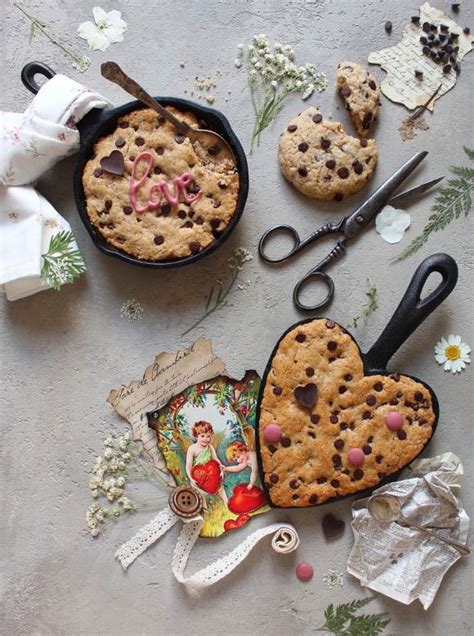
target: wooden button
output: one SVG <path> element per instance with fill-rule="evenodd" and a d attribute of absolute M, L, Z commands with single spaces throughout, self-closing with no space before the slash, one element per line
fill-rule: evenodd
<path fill-rule="evenodd" d="M 173 490 L 169 498 L 169 506 L 174 513 L 182 518 L 191 518 L 197 515 L 201 511 L 204 506 L 204 500 L 201 494 L 196 490 L 190 486 L 179 486 Z"/>

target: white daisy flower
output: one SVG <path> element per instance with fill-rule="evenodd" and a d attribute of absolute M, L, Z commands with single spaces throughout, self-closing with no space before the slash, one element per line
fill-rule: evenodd
<path fill-rule="evenodd" d="M 402 210 L 396 209 L 389 205 L 386 205 L 376 218 L 376 230 L 386 242 L 393 244 L 394 243 L 398 243 L 402 238 L 406 229 L 410 226 L 411 218 L 409 214 Z"/>
<path fill-rule="evenodd" d="M 450 371 L 453 373 L 461 372 L 466 367 L 466 363 L 470 363 L 470 355 L 471 349 L 467 344 L 462 342 L 460 335 L 449 335 L 447 341 L 443 336 L 441 339 L 435 346 L 435 359 L 439 364 L 444 366 L 444 371 Z"/>
<path fill-rule="evenodd" d="M 107 13 L 101 7 L 93 7 L 93 14 L 95 23 L 88 21 L 79 25 L 78 30 L 78 35 L 83 39 L 87 40 L 88 44 L 91 49 L 104 51 L 113 43 L 123 41 L 123 34 L 127 28 L 127 23 L 121 17 L 121 12 L 114 10 Z"/>

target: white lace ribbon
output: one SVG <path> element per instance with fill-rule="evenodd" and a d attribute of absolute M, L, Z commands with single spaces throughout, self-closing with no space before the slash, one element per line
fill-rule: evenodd
<path fill-rule="evenodd" d="M 269 535 L 273 535 L 271 545 L 276 552 L 284 554 L 295 551 L 299 544 L 299 538 L 296 530 L 292 525 L 284 523 L 275 523 L 255 531 L 246 537 L 239 545 L 226 555 L 187 578 L 184 573 L 191 551 L 198 537 L 204 521 L 200 515 L 184 522 L 172 559 L 172 572 L 177 580 L 191 589 L 200 589 L 211 585 L 224 578 L 244 560 L 259 541 Z M 125 569 L 139 556 L 171 528 L 180 518 L 168 507 L 163 510 L 148 524 L 118 550 L 115 555 Z"/>

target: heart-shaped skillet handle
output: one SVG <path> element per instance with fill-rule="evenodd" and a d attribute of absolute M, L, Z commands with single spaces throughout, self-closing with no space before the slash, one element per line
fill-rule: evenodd
<path fill-rule="evenodd" d="M 392 356 L 425 319 L 442 303 L 455 287 L 458 276 L 458 268 L 454 259 L 447 254 L 439 253 L 428 257 L 418 267 L 400 303 L 391 319 L 378 339 L 364 357 L 367 371 L 385 371 L 388 362 Z M 442 280 L 434 290 L 422 299 L 421 294 L 426 281 L 431 274 L 436 272 L 442 275 Z"/>

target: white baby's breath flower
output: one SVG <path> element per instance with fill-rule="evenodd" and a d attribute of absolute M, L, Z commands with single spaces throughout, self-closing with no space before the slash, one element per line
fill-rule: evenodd
<path fill-rule="evenodd" d="M 242 60 L 240 59 L 236 59 L 234 62 L 234 66 L 237 68 L 241 68 L 242 66 Z"/>
<path fill-rule="evenodd" d="M 341 572 L 334 569 L 330 569 L 323 577 L 323 580 L 330 589 L 340 586 L 341 588 L 344 584 L 344 574 Z"/>
<path fill-rule="evenodd" d="M 460 372 L 465 369 L 466 363 L 470 363 L 470 355 L 471 349 L 466 343 L 462 342 L 461 335 L 449 335 L 447 340 L 443 337 L 435 346 L 435 358 L 438 363 L 443 366 L 445 371 L 450 371 L 454 374 Z"/>
<path fill-rule="evenodd" d="M 115 442 L 111 434 L 104 440 L 104 446 L 109 447 L 113 447 Z"/>
<path fill-rule="evenodd" d="M 118 10 L 113 10 L 107 13 L 101 7 L 93 7 L 94 23 L 90 21 L 85 22 L 79 25 L 78 30 L 78 35 L 83 39 L 87 40 L 88 44 L 91 49 L 104 51 L 113 43 L 123 41 L 123 34 L 127 28 L 127 23 L 121 18 L 121 14 Z"/>
<path fill-rule="evenodd" d="M 104 458 L 107 459 L 111 459 L 115 454 L 112 448 L 108 447 L 104 452 Z"/>
<path fill-rule="evenodd" d="M 130 321 L 142 320 L 142 315 L 144 310 L 142 306 L 136 299 L 132 298 L 123 303 L 121 310 L 121 317 L 127 319 Z"/>
<path fill-rule="evenodd" d="M 386 242 L 393 244 L 394 243 L 398 243 L 402 238 L 406 229 L 410 226 L 411 218 L 409 214 L 402 210 L 396 209 L 389 205 L 386 205 L 376 218 L 376 230 Z"/>

